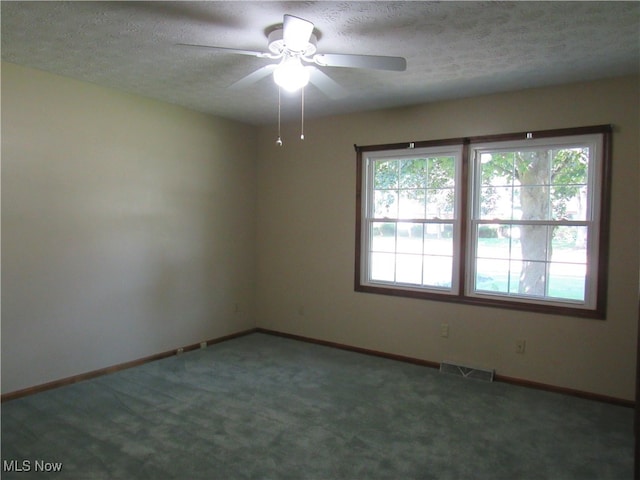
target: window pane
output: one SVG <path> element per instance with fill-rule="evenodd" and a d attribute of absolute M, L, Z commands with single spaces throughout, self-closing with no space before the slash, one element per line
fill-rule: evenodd
<path fill-rule="evenodd" d="M 586 265 L 559 263 L 554 263 L 550 265 L 549 280 L 549 296 L 551 297 L 581 301 L 585 301 L 586 269 Z"/>
<path fill-rule="evenodd" d="M 569 263 L 582 264 L 586 265 L 587 261 L 587 236 L 588 228 L 581 226 L 558 226 L 553 230 L 552 249 L 552 261 L 557 262 L 565 262 Z"/>
<path fill-rule="evenodd" d="M 400 188 L 408 188 L 412 189 L 419 188 L 426 188 L 427 159 L 409 159 L 400 161 L 400 182 L 399 184 Z"/>
<path fill-rule="evenodd" d="M 415 190 L 401 190 L 399 196 L 399 218 L 408 219 L 421 219 L 425 218 L 425 200 L 426 196 L 424 190 Z"/>
<path fill-rule="evenodd" d="M 524 150 L 514 152 L 514 170 L 512 175 L 515 179 L 514 183 L 519 183 L 522 185 L 549 185 L 551 182 L 551 165 L 552 151 L 546 148 L 532 150 Z"/>
<path fill-rule="evenodd" d="M 402 253 L 409 253 L 422 254 L 423 250 L 423 230 L 424 228 L 422 224 L 406 222 L 400 222 L 397 227 L 397 252 Z"/>
<path fill-rule="evenodd" d="M 426 224 L 424 234 L 424 254 L 452 256 L 453 254 L 453 237 L 452 232 L 453 228 L 453 224 Z"/>
<path fill-rule="evenodd" d="M 547 262 L 541 261 L 535 261 L 523 260 L 511 263 L 512 284 L 510 286 L 510 293 L 536 297 L 542 297 L 546 296 L 547 269 Z M 515 275 L 517 272 L 517 278 Z"/>
<path fill-rule="evenodd" d="M 480 219 L 494 219 L 509 220 L 520 219 L 522 214 L 520 206 L 519 191 L 511 186 L 490 186 L 490 187 L 481 187 L 479 200 L 480 214 Z"/>
<path fill-rule="evenodd" d="M 454 217 L 455 192 L 453 188 L 445 188 L 443 189 L 429 189 L 427 192 L 427 211 L 426 218 L 453 219 Z"/>
<path fill-rule="evenodd" d="M 452 284 L 453 263 L 451 256 L 441 256 L 425 255 L 423 258 L 423 285 L 434 287 L 451 288 Z"/>
<path fill-rule="evenodd" d="M 553 151 L 552 168 L 551 210 L 554 219 L 587 220 L 587 194 L 588 168 L 590 148 L 583 148 L 567 148 Z"/>
<path fill-rule="evenodd" d="M 562 219 L 583 221 L 587 219 L 587 187 L 584 185 L 566 185 L 564 186 L 554 186 L 551 190 L 551 207 L 553 219 L 558 220 Z"/>
<path fill-rule="evenodd" d="M 371 250 L 375 252 L 395 252 L 396 230 L 396 225 L 392 223 L 373 222 L 371 229 Z"/>
<path fill-rule="evenodd" d="M 482 185 L 512 185 L 514 177 L 514 152 L 484 152 L 480 154 L 480 176 Z"/>
<path fill-rule="evenodd" d="M 424 239 L 423 280 L 423 285 L 433 287 L 448 288 L 452 288 L 453 268 L 453 254 L 454 250 L 453 233 L 453 224 L 430 223 L 425 225 Z"/>
<path fill-rule="evenodd" d="M 394 190 L 374 190 L 374 218 L 397 218 L 398 214 L 398 193 Z"/>
<path fill-rule="evenodd" d="M 398 254 L 396 258 L 396 282 L 420 285 L 422 280 L 422 266 L 421 262 L 422 256 L 420 255 Z"/>
<path fill-rule="evenodd" d="M 455 183 L 455 158 L 452 156 L 444 156 L 442 157 L 433 157 L 428 159 L 428 173 L 427 186 L 430 188 L 436 188 L 453 187 Z"/>
<path fill-rule="evenodd" d="M 518 188 L 514 188 L 514 208 L 520 207 L 522 213 L 520 219 L 527 220 L 548 220 L 551 218 L 550 209 L 550 188 L 545 185 L 534 185 L 530 186 L 523 186 Z"/>
<path fill-rule="evenodd" d="M 476 256 L 480 258 L 491 259 L 501 259 L 520 258 L 519 226 L 501 225 L 489 224 L 491 225 L 479 225 L 476 246 Z"/>
<path fill-rule="evenodd" d="M 585 301 L 587 262 L 587 227 L 575 227 L 563 226 L 555 228 L 552 243 L 552 262 L 550 266 L 548 295 L 552 297 Z"/>
<path fill-rule="evenodd" d="M 485 291 L 505 293 L 509 293 L 510 267 L 510 262 L 507 260 L 483 259 L 477 259 L 476 264 L 475 287 L 477 291 Z"/>
<path fill-rule="evenodd" d="M 549 235 L 550 229 L 553 230 L 553 228 L 545 225 L 522 225 L 519 227 L 520 231 L 520 244 L 521 258 L 525 261 L 545 261 L 548 259 Z"/>
<path fill-rule="evenodd" d="M 370 268 L 371 276 L 371 280 L 384 281 L 393 282 L 395 277 L 395 253 L 374 253 L 371 254 L 371 263 Z"/>
<path fill-rule="evenodd" d="M 588 167 L 590 152 L 590 147 L 582 147 L 580 148 L 565 148 L 553 151 L 552 167 L 553 177 L 553 184 L 558 185 L 570 185 L 574 184 L 581 185 L 586 185 L 588 177 Z"/>
<path fill-rule="evenodd" d="M 398 187 L 398 160 L 389 160 L 385 161 L 374 161 L 374 189 L 393 189 Z"/>

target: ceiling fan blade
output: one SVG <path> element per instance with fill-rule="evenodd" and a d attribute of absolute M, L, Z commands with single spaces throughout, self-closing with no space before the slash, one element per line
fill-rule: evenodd
<path fill-rule="evenodd" d="M 260 58 L 271 58 L 271 54 L 265 52 L 261 52 L 241 49 L 229 48 L 225 47 L 213 46 L 194 44 L 190 44 L 178 43 L 177 46 L 193 47 L 207 49 L 219 50 L 228 53 L 240 54 L 245 55 L 252 56 Z"/>
<path fill-rule="evenodd" d="M 233 90 L 237 90 L 245 88 L 254 84 L 260 80 L 267 76 L 273 72 L 277 66 L 276 64 L 269 64 L 258 69 L 246 76 L 230 85 L 228 88 Z"/>
<path fill-rule="evenodd" d="M 283 21 L 283 41 L 286 48 L 295 52 L 305 51 L 314 28 L 314 24 L 304 19 L 287 14 L 285 14 Z"/>
<path fill-rule="evenodd" d="M 316 54 L 313 58 L 314 62 L 322 66 L 361 68 L 396 71 L 406 71 L 406 59 L 402 57 L 380 56 L 342 54 Z"/>
<path fill-rule="evenodd" d="M 343 98 L 347 95 L 347 91 L 340 85 L 319 69 L 311 66 L 312 67 L 306 67 L 310 72 L 310 82 L 314 85 L 326 95 L 333 99 L 338 99 Z"/>

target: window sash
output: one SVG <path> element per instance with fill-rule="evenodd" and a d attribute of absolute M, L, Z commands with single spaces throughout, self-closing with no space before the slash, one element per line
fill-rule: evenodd
<path fill-rule="evenodd" d="M 456 293 L 452 288 L 456 285 L 454 271 L 456 252 L 453 235 L 440 241 L 429 242 L 429 230 L 437 230 L 441 235 L 443 231 L 454 231 L 455 222 L 451 220 L 442 220 L 436 221 L 419 219 L 415 221 L 382 219 L 367 219 L 368 245 L 366 250 L 368 270 L 365 271 L 367 283 L 393 286 L 395 285 L 412 288 L 433 290 L 442 293 Z M 385 227 L 393 230 L 393 238 L 389 238 L 380 246 L 376 245 L 375 231 Z M 392 264 L 382 271 L 374 258 L 381 262 L 386 258 L 387 262 Z M 398 265 L 404 263 L 403 273 L 399 275 Z M 450 273 L 449 277 L 442 274 L 446 268 Z M 407 272 L 414 272 L 409 274 L 414 279 L 409 281 Z M 415 237 L 415 230 L 418 230 L 419 238 Z M 414 265 L 406 264 L 410 259 Z M 426 250 L 428 246 L 433 250 Z"/>
<path fill-rule="evenodd" d="M 530 302 L 560 306 L 570 305 L 576 308 L 584 308 L 591 309 L 595 307 L 595 292 L 591 285 L 591 273 L 587 274 L 592 263 L 587 252 L 583 261 L 567 260 L 563 261 L 552 254 L 549 245 L 553 245 L 553 230 L 559 226 L 585 228 L 589 229 L 591 225 L 587 222 L 502 222 L 472 221 L 469 238 L 469 261 L 466 288 L 467 295 L 473 297 L 493 297 L 528 303 Z M 543 233 L 547 238 L 540 258 L 522 258 L 519 251 L 513 256 L 511 252 L 503 257 L 499 254 L 487 255 L 479 252 L 480 244 L 479 228 L 488 225 L 492 226 L 505 225 L 512 227 L 531 226 L 545 227 L 547 231 Z M 544 266 L 544 294 L 529 294 L 520 292 L 519 280 L 515 289 L 511 284 L 514 280 L 518 280 L 519 276 L 512 278 L 513 271 L 521 275 L 520 267 L 525 262 L 536 263 Z M 478 286 L 478 279 L 481 271 L 486 276 L 487 268 L 481 269 L 478 265 L 484 262 L 494 262 L 493 267 L 494 272 L 499 270 L 494 263 L 509 263 L 507 281 L 509 285 L 506 291 L 498 288 L 482 288 Z M 576 296 L 572 298 L 570 287 L 582 289 L 582 297 Z M 566 284 L 562 293 L 553 294 L 560 288 L 556 286 L 563 278 Z M 582 269 L 584 270 L 577 279 L 565 274 L 573 269 L 574 277 Z M 564 272 L 557 272 L 563 266 Z M 587 233 L 585 237 L 590 238 L 591 234 Z"/>

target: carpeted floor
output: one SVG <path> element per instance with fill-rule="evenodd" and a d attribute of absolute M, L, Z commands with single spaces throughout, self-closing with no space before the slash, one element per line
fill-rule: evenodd
<path fill-rule="evenodd" d="M 633 465 L 633 409 L 498 383 L 488 383 L 441 374 L 437 370 L 262 334 L 254 334 L 78 384 L 3 403 L 2 408 L 2 478 L 127 479 L 378 479 L 632 479 Z M 45 468 L 61 461 L 62 472 L 44 475 L 34 470 Z"/>

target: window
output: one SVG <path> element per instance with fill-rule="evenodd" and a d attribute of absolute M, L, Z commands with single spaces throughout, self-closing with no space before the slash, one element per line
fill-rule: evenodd
<path fill-rule="evenodd" d="M 359 291 L 603 318 L 605 311 L 610 125 L 571 129 L 400 144 L 357 147 L 358 169 L 355 289 Z"/>
<path fill-rule="evenodd" d="M 410 150 L 373 152 L 368 156 L 365 175 L 367 197 L 363 240 L 368 262 L 367 279 L 369 283 L 411 289 L 439 291 L 443 293 L 452 293 L 457 286 L 454 273 L 454 240 L 459 234 L 459 207 L 456 193 L 463 149 L 459 145 L 420 148 Z"/>

